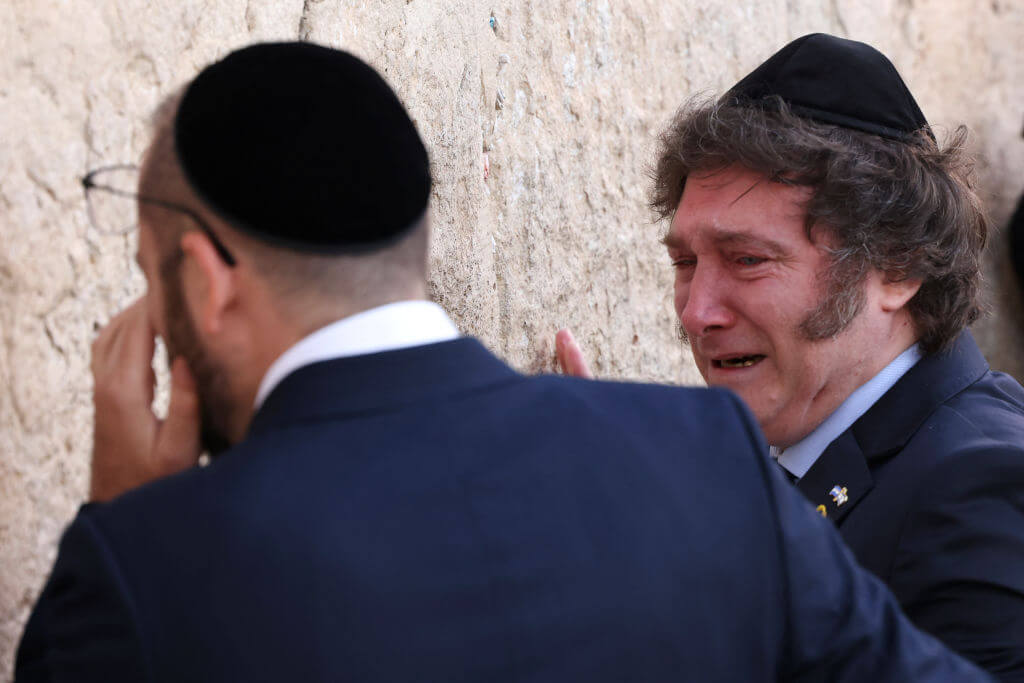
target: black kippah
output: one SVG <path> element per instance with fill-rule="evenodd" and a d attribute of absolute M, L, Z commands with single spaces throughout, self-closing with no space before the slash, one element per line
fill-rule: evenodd
<path fill-rule="evenodd" d="M 924 115 L 892 63 L 880 52 L 867 44 L 820 33 L 803 36 L 789 43 L 734 86 L 725 96 L 738 104 L 770 104 L 774 95 L 784 100 L 797 115 L 902 141 L 912 140 L 916 132 L 923 129 L 934 139 Z"/>
<path fill-rule="evenodd" d="M 341 253 L 373 250 L 396 240 L 414 225 L 427 208 L 431 185 L 428 154 L 413 124 L 394 92 L 375 70 L 351 54 L 307 43 L 266 43 L 243 48 L 204 69 L 188 87 L 180 103 L 174 125 L 176 153 L 188 183 L 209 207 L 239 230 L 264 241 L 304 251 Z"/>

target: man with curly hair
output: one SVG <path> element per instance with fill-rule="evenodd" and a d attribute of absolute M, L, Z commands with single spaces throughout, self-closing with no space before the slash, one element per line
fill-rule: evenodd
<path fill-rule="evenodd" d="M 671 224 L 663 241 L 675 270 L 674 306 L 698 368 L 708 384 L 733 389 L 752 409 L 780 466 L 821 515 L 831 518 L 861 563 L 890 585 L 911 621 L 1005 680 L 1024 680 L 1024 390 L 1013 378 L 991 371 L 966 327 L 980 316 L 980 261 L 989 225 L 976 192 L 962 126 L 941 146 L 904 83 L 887 57 L 865 44 L 816 33 L 791 42 L 715 102 L 693 101 L 682 108 L 660 139 L 651 204 Z M 587 372 L 572 338 L 563 331 L 556 342 L 563 367 L 573 375 Z"/>

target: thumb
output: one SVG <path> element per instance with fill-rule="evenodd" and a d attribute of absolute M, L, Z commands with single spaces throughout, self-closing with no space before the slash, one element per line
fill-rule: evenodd
<path fill-rule="evenodd" d="M 200 403 L 196 383 L 185 359 L 179 356 L 171 364 L 171 393 L 167 415 L 159 429 L 154 447 L 155 464 L 162 470 L 162 475 L 168 475 L 195 465 L 201 452 L 200 433 Z"/>

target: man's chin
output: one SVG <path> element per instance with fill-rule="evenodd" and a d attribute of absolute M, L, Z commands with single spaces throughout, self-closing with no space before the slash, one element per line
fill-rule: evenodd
<path fill-rule="evenodd" d="M 718 377 L 718 381 L 708 382 L 709 386 L 728 389 L 738 396 L 748 409 L 762 430 L 771 425 L 767 424 L 771 418 L 775 417 L 775 406 L 770 402 L 765 403 L 764 387 L 755 382 L 744 382 L 740 381 L 730 382 Z"/>

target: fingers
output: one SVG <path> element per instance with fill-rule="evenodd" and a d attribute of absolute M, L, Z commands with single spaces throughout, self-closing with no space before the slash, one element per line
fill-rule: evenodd
<path fill-rule="evenodd" d="M 123 312 L 123 328 L 119 335 L 117 360 L 124 370 L 123 377 L 133 392 L 144 401 L 147 408 L 152 404 L 155 385 L 155 376 L 152 368 L 152 364 L 155 347 L 155 332 L 151 326 L 147 311 L 145 298 L 141 298 Z"/>
<path fill-rule="evenodd" d="M 154 449 L 154 464 L 158 471 L 158 476 L 167 476 L 197 464 L 201 452 L 200 433 L 200 403 L 195 381 L 184 358 L 178 357 L 173 362 L 171 368 L 171 393 L 167 416 L 159 428 Z"/>
<path fill-rule="evenodd" d="M 155 340 L 148 319 L 144 299 L 139 299 L 109 322 L 100 333 L 93 344 L 91 365 L 94 382 L 94 421 L 90 500 L 107 500 L 148 480 L 157 421 L 151 410 L 155 381 L 152 368 L 152 359 Z"/>
<path fill-rule="evenodd" d="M 155 378 L 152 368 L 152 360 L 155 347 L 155 334 L 150 325 L 146 307 L 146 301 L 144 297 L 137 300 L 111 320 L 100 332 L 93 344 L 91 366 L 96 391 L 98 395 L 125 405 L 138 405 L 148 410 L 152 402 L 155 385 Z"/>
<path fill-rule="evenodd" d="M 581 349 L 568 329 L 562 329 L 557 332 L 555 342 L 557 360 L 564 374 L 571 376 L 589 379 L 593 378 L 585 360 Z"/>

